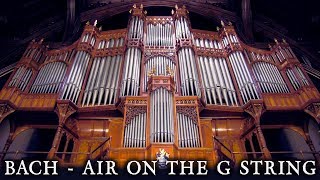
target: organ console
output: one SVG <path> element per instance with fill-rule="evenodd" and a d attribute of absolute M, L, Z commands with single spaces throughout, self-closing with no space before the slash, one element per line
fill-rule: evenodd
<path fill-rule="evenodd" d="M 171 16 L 148 16 L 143 7 L 134 6 L 130 11 L 129 26 L 125 29 L 102 31 L 94 25 L 87 23 L 81 37 L 71 45 L 57 49 L 50 49 L 41 42 L 32 41 L 0 94 L 2 112 L 0 122 L 10 114 L 22 111 L 31 111 L 36 113 L 40 111 L 51 112 L 55 111 L 58 117 L 57 130 L 48 158 L 57 158 L 65 163 L 82 164 L 87 159 L 110 158 L 122 164 L 131 159 L 156 159 L 155 155 L 159 148 L 163 148 L 175 159 L 204 159 L 213 164 L 220 159 L 229 159 L 236 161 L 248 157 L 246 153 L 230 154 L 230 152 L 248 152 L 244 141 L 250 140 L 253 135 L 258 137 L 258 148 L 253 152 L 262 152 L 263 158 L 269 158 L 269 151 L 266 146 L 264 137 L 260 128 L 261 116 L 270 111 L 304 111 L 320 122 L 316 104 L 320 101 L 319 93 L 310 80 L 288 44 L 284 42 L 277 42 L 268 50 L 256 49 L 245 44 L 241 41 L 231 23 L 222 22 L 217 32 L 192 29 L 186 7 L 176 7 Z M 65 136 L 73 141 L 72 155 L 68 161 L 57 155 L 58 146 L 67 146 L 60 140 Z M 113 137 L 108 146 L 97 139 L 102 137 Z M 99 146 L 99 153 L 94 153 L 90 156 L 81 154 L 90 153 Z"/>

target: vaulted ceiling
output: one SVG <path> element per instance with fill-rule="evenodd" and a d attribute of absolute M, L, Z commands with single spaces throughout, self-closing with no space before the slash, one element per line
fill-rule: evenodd
<path fill-rule="evenodd" d="M 127 23 L 128 11 L 134 3 L 138 4 L 142 3 L 148 11 L 148 14 L 159 15 L 169 15 L 171 9 L 175 4 L 182 5 L 186 5 L 190 12 L 190 16 L 193 28 L 214 30 L 219 23 L 221 19 L 232 21 L 235 25 L 241 38 L 246 42 L 261 48 L 266 48 L 268 43 L 271 43 L 274 37 L 279 38 L 284 38 L 297 50 L 309 56 L 313 61 L 316 66 L 320 67 L 319 57 L 320 53 L 320 37 L 318 33 L 320 29 L 320 11 L 318 11 L 316 4 L 317 0 L 309 0 L 307 4 L 297 0 L 260 0 L 256 1 L 250 0 L 197 0 L 193 1 L 179 0 L 54 0 L 18 0 L 10 1 L 0 7 L 0 60 L 1 64 L 0 68 L 18 60 L 29 42 L 33 39 L 45 38 L 52 48 L 65 44 L 69 44 L 78 38 L 81 33 L 82 26 L 88 21 L 93 22 L 96 18 L 99 24 L 103 26 L 103 29 L 109 29 L 121 27 L 125 27 Z"/>

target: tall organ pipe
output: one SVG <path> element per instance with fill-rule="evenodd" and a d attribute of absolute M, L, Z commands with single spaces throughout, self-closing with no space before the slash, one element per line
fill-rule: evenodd
<path fill-rule="evenodd" d="M 257 79 L 262 90 L 262 92 L 267 93 L 288 93 L 289 91 L 283 78 L 281 75 L 280 71 L 278 70 L 276 66 L 266 62 L 258 62 L 253 65 L 253 71 Z"/>
<path fill-rule="evenodd" d="M 195 63 L 194 54 L 191 48 L 181 48 L 178 53 L 179 60 L 180 78 L 181 82 L 182 94 L 184 96 L 201 96 L 201 92 L 199 88 L 199 84 L 197 72 Z"/>
<path fill-rule="evenodd" d="M 83 51 L 78 51 L 75 59 L 73 65 L 72 64 L 71 70 L 66 82 L 65 83 L 62 95 L 61 94 L 61 99 L 68 99 L 75 103 L 76 103 L 78 97 L 81 90 L 81 88 L 85 74 L 89 62 L 90 56 L 87 52 Z"/>
<path fill-rule="evenodd" d="M 65 63 L 61 62 L 52 62 L 54 63 L 49 63 L 43 66 L 40 70 L 29 92 L 32 93 L 57 93 L 62 82 L 66 72 L 67 66 Z"/>
<path fill-rule="evenodd" d="M 146 132 L 146 128 L 145 130 L 146 124 L 146 113 L 141 113 L 137 115 L 127 124 L 126 123 L 125 130 L 124 139 L 123 143 L 124 147 L 131 148 L 142 148 L 146 146 L 146 137 L 145 139 Z"/>
<path fill-rule="evenodd" d="M 137 48 L 134 48 L 130 47 L 127 52 L 126 54 L 125 63 L 125 68 L 123 74 L 122 83 L 121 96 L 136 96 L 139 94 L 140 72 L 141 54 L 142 56 L 141 50 Z"/>
<path fill-rule="evenodd" d="M 234 52 L 230 54 L 229 59 L 231 63 L 233 71 L 235 72 L 236 80 L 237 80 L 241 95 L 245 103 L 251 99 L 257 99 L 260 97 L 259 96 L 255 87 L 251 76 L 250 76 L 248 68 L 245 62 L 244 56 L 243 56 L 241 52 Z"/>
<path fill-rule="evenodd" d="M 172 143 L 174 139 L 173 122 L 173 96 L 172 92 L 167 91 L 166 89 L 161 87 L 151 92 L 151 100 L 150 104 L 151 106 L 150 111 L 151 127 L 150 125 L 151 138 L 150 136 L 151 142 L 158 143 Z"/>
<path fill-rule="evenodd" d="M 8 85 L 10 87 L 16 87 L 22 91 L 24 91 L 32 75 L 32 71 L 29 67 L 27 70 L 27 68 L 22 66 L 21 68 L 20 66 L 12 78 Z"/>
<path fill-rule="evenodd" d="M 206 104 L 224 105 L 228 105 L 237 106 L 238 103 L 232 80 L 224 58 L 215 58 L 209 57 L 211 58 L 200 56 L 199 58 L 200 70 L 203 84 L 206 94 L 207 94 L 206 99 Z M 222 96 L 224 99 L 223 101 Z"/>
<path fill-rule="evenodd" d="M 101 58 L 102 57 L 96 57 L 93 61 L 93 63 L 86 86 L 84 94 L 82 101 L 82 106 L 97 105 L 105 105 L 114 104 L 116 100 L 115 94 L 117 85 L 117 80 L 119 77 L 120 66 L 121 60 L 121 55 L 114 56 L 109 56 Z"/>

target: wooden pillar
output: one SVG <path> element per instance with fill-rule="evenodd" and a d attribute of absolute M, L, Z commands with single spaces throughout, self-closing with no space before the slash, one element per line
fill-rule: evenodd
<path fill-rule="evenodd" d="M 54 156 L 58 148 L 62 134 L 63 127 L 66 121 L 71 115 L 77 111 L 77 108 L 71 101 L 67 100 L 59 100 L 57 103 L 57 105 L 55 111 L 57 114 L 59 118 L 59 124 L 54 138 L 53 143 L 48 155 L 48 159 L 52 159 Z"/>
<path fill-rule="evenodd" d="M 14 138 L 14 134 L 15 133 L 11 132 L 8 137 L 6 142 L 2 151 L 2 154 L 0 154 L 0 163 L 3 161 L 6 155 L 6 154 L 10 147 L 13 142 Z"/>
<path fill-rule="evenodd" d="M 268 150 L 264 136 L 261 128 L 260 121 L 261 116 L 265 110 L 264 103 L 263 105 L 263 100 L 250 100 L 244 107 L 244 111 L 251 115 L 255 122 L 255 128 L 257 133 L 256 134 L 261 147 L 261 152 L 262 150 L 265 159 L 271 159 L 271 155 L 269 150 Z"/>
<path fill-rule="evenodd" d="M 264 136 L 261 128 L 260 123 L 258 123 L 256 124 L 257 136 L 261 146 L 261 151 L 263 152 L 265 159 L 271 159 L 271 155 L 269 150 L 268 150 Z"/>

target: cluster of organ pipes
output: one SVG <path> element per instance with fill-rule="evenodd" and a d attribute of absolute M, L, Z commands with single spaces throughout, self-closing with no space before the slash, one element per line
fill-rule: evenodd
<path fill-rule="evenodd" d="M 300 88 L 301 86 L 300 82 L 299 82 L 298 78 L 294 72 L 294 70 L 289 68 L 286 70 L 286 73 L 289 79 L 292 84 L 294 89 L 296 90 Z"/>
<path fill-rule="evenodd" d="M 124 44 L 124 39 L 122 36 L 121 38 L 115 39 L 104 40 L 100 41 L 98 45 L 98 49 L 112 48 L 117 47 L 122 47 Z"/>
<path fill-rule="evenodd" d="M 183 47 L 185 48 L 181 48 L 178 52 L 179 66 L 180 70 L 181 90 L 183 96 L 201 96 L 200 84 L 198 79 L 198 75 L 195 62 L 194 53 L 192 49 L 188 47 L 187 48 Z"/>
<path fill-rule="evenodd" d="M 61 97 L 61 99 L 67 99 L 75 103 L 77 103 L 77 102 L 85 76 L 89 62 L 90 58 L 91 58 L 90 54 L 84 51 L 78 51 L 76 55 L 69 75 L 66 81 L 65 82 Z"/>
<path fill-rule="evenodd" d="M 207 57 L 199 56 L 200 72 L 201 72 L 205 95 L 205 99 L 207 104 L 223 105 L 232 106 L 238 106 L 238 102 L 236 94 L 230 74 L 227 66 L 226 59 L 222 58 Z"/>
<path fill-rule="evenodd" d="M 129 28 L 128 34 L 128 38 L 135 39 L 141 39 L 143 36 L 143 28 L 144 20 L 141 18 L 137 16 L 133 16 L 131 20 L 131 22 Z"/>
<path fill-rule="evenodd" d="M 157 56 L 153 57 L 150 57 L 152 58 L 148 59 L 144 66 L 145 66 L 144 81 L 144 89 L 145 93 L 147 91 L 148 79 L 148 75 L 152 70 L 153 75 L 157 75 L 155 76 L 162 75 L 169 75 L 167 69 L 168 71 L 168 68 L 174 71 L 175 71 L 175 64 L 170 58 L 163 56 Z M 174 72 L 174 79 L 176 82 L 176 75 Z"/>
<path fill-rule="evenodd" d="M 250 74 L 243 55 L 242 52 L 238 51 L 234 52 L 233 52 L 229 55 L 229 59 L 232 66 L 233 71 L 235 75 L 236 79 L 238 83 L 238 87 L 242 98 L 244 102 L 247 102 L 252 99 L 259 99 L 259 95 L 258 95 L 256 87 Z"/>
<path fill-rule="evenodd" d="M 257 79 L 257 83 L 258 83 L 263 93 L 289 93 L 289 90 L 280 72 L 276 66 L 272 64 L 265 62 L 257 62 L 253 64 L 253 71 Z"/>
<path fill-rule="evenodd" d="M 179 113 L 177 113 L 178 129 L 178 141 L 179 147 L 188 148 L 192 148 L 201 147 L 199 132 L 198 125 L 189 117 L 183 114 Z"/>
<path fill-rule="evenodd" d="M 8 85 L 10 87 L 16 87 L 22 91 L 24 91 L 27 86 L 32 75 L 32 70 L 23 66 L 19 67 L 14 75 Z"/>
<path fill-rule="evenodd" d="M 222 49 L 222 47 L 220 43 L 216 40 L 207 39 L 197 38 L 196 37 L 195 42 L 197 47 L 210 48 L 218 49 Z"/>
<path fill-rule="evenodd" d="M 164 88 L 161 87 L 151 92 L 150 98 L 150 119 L 151 125 L 150 123 L 151 141 L 153 143 L 172 143 L 174 140 L 174 124 L 173 117 L 174 111 L 173 100 L 173 96 L 172 92 L 169 91 Z"/>
<path fill-rule="evenodd" d="M 305 86 L 309 85 L 309 83 L 306 77 L 302 71 L 300 67 L 296 66 L 294 67 L 296 71 L 301 79 L 303 85 Z"/>
<path fill-rule="evenodd" d="M 184 17 L 182 16 L 175 19 L 176 34 L 176 38 L 179 39 L 186 39 L 191 38 L 191 34 L 187 21 L 188 20 Z"/>
<path fill-rule="evenodd" d="M 120 73 L 121 55 L 116 56 L 98 57 L 94 58 L 89 77 L 87 82 L 86 87 L 82 101 L 82 106 L 97 105 L 105 105 L 114 104 L 117 100 L 116 96 L 118 87 L 118 74 Z"/>
<path fill-rule="evenodd" d="M 61 85 L 66 73 L 67 65 L 63 62 L 53 62 L 45 65 L 41 68 L 30 90 L 30 93 L 57 93 L 60 88 Z"/>
<path fill-rule="evenodd" d="M 140 85 L 140 65 L 142 57 L 142 53 L 140 49 L 135 47 L 129 47 L 127 51 L 125 57 L 125 63 L 123 71 L 122 85 L 121 92 L 121 96 L 137 96 L 139 95 Z"/>
<path fill-rule="evenodd" d="M 147 46 L 174 46 L 174 38 L 172 30 L 173 30 L 173 24 L 171 23 L 163 23 L 165 24 L 160 23 L 152 24 L 154 23 L 151 23 L 147 24 L 147 31 L 145 41 L 146 41 L 145 44 Z"/>
<path fill-rule="evenodd" d="M 124 132 L 124 140 L 123 145 L 124 147 L 133 148 L 142 148 L 146 146 L 146 124 L 147 114 L 145 113 L 140 113 L 137 115 L 126 124 Z"/>

